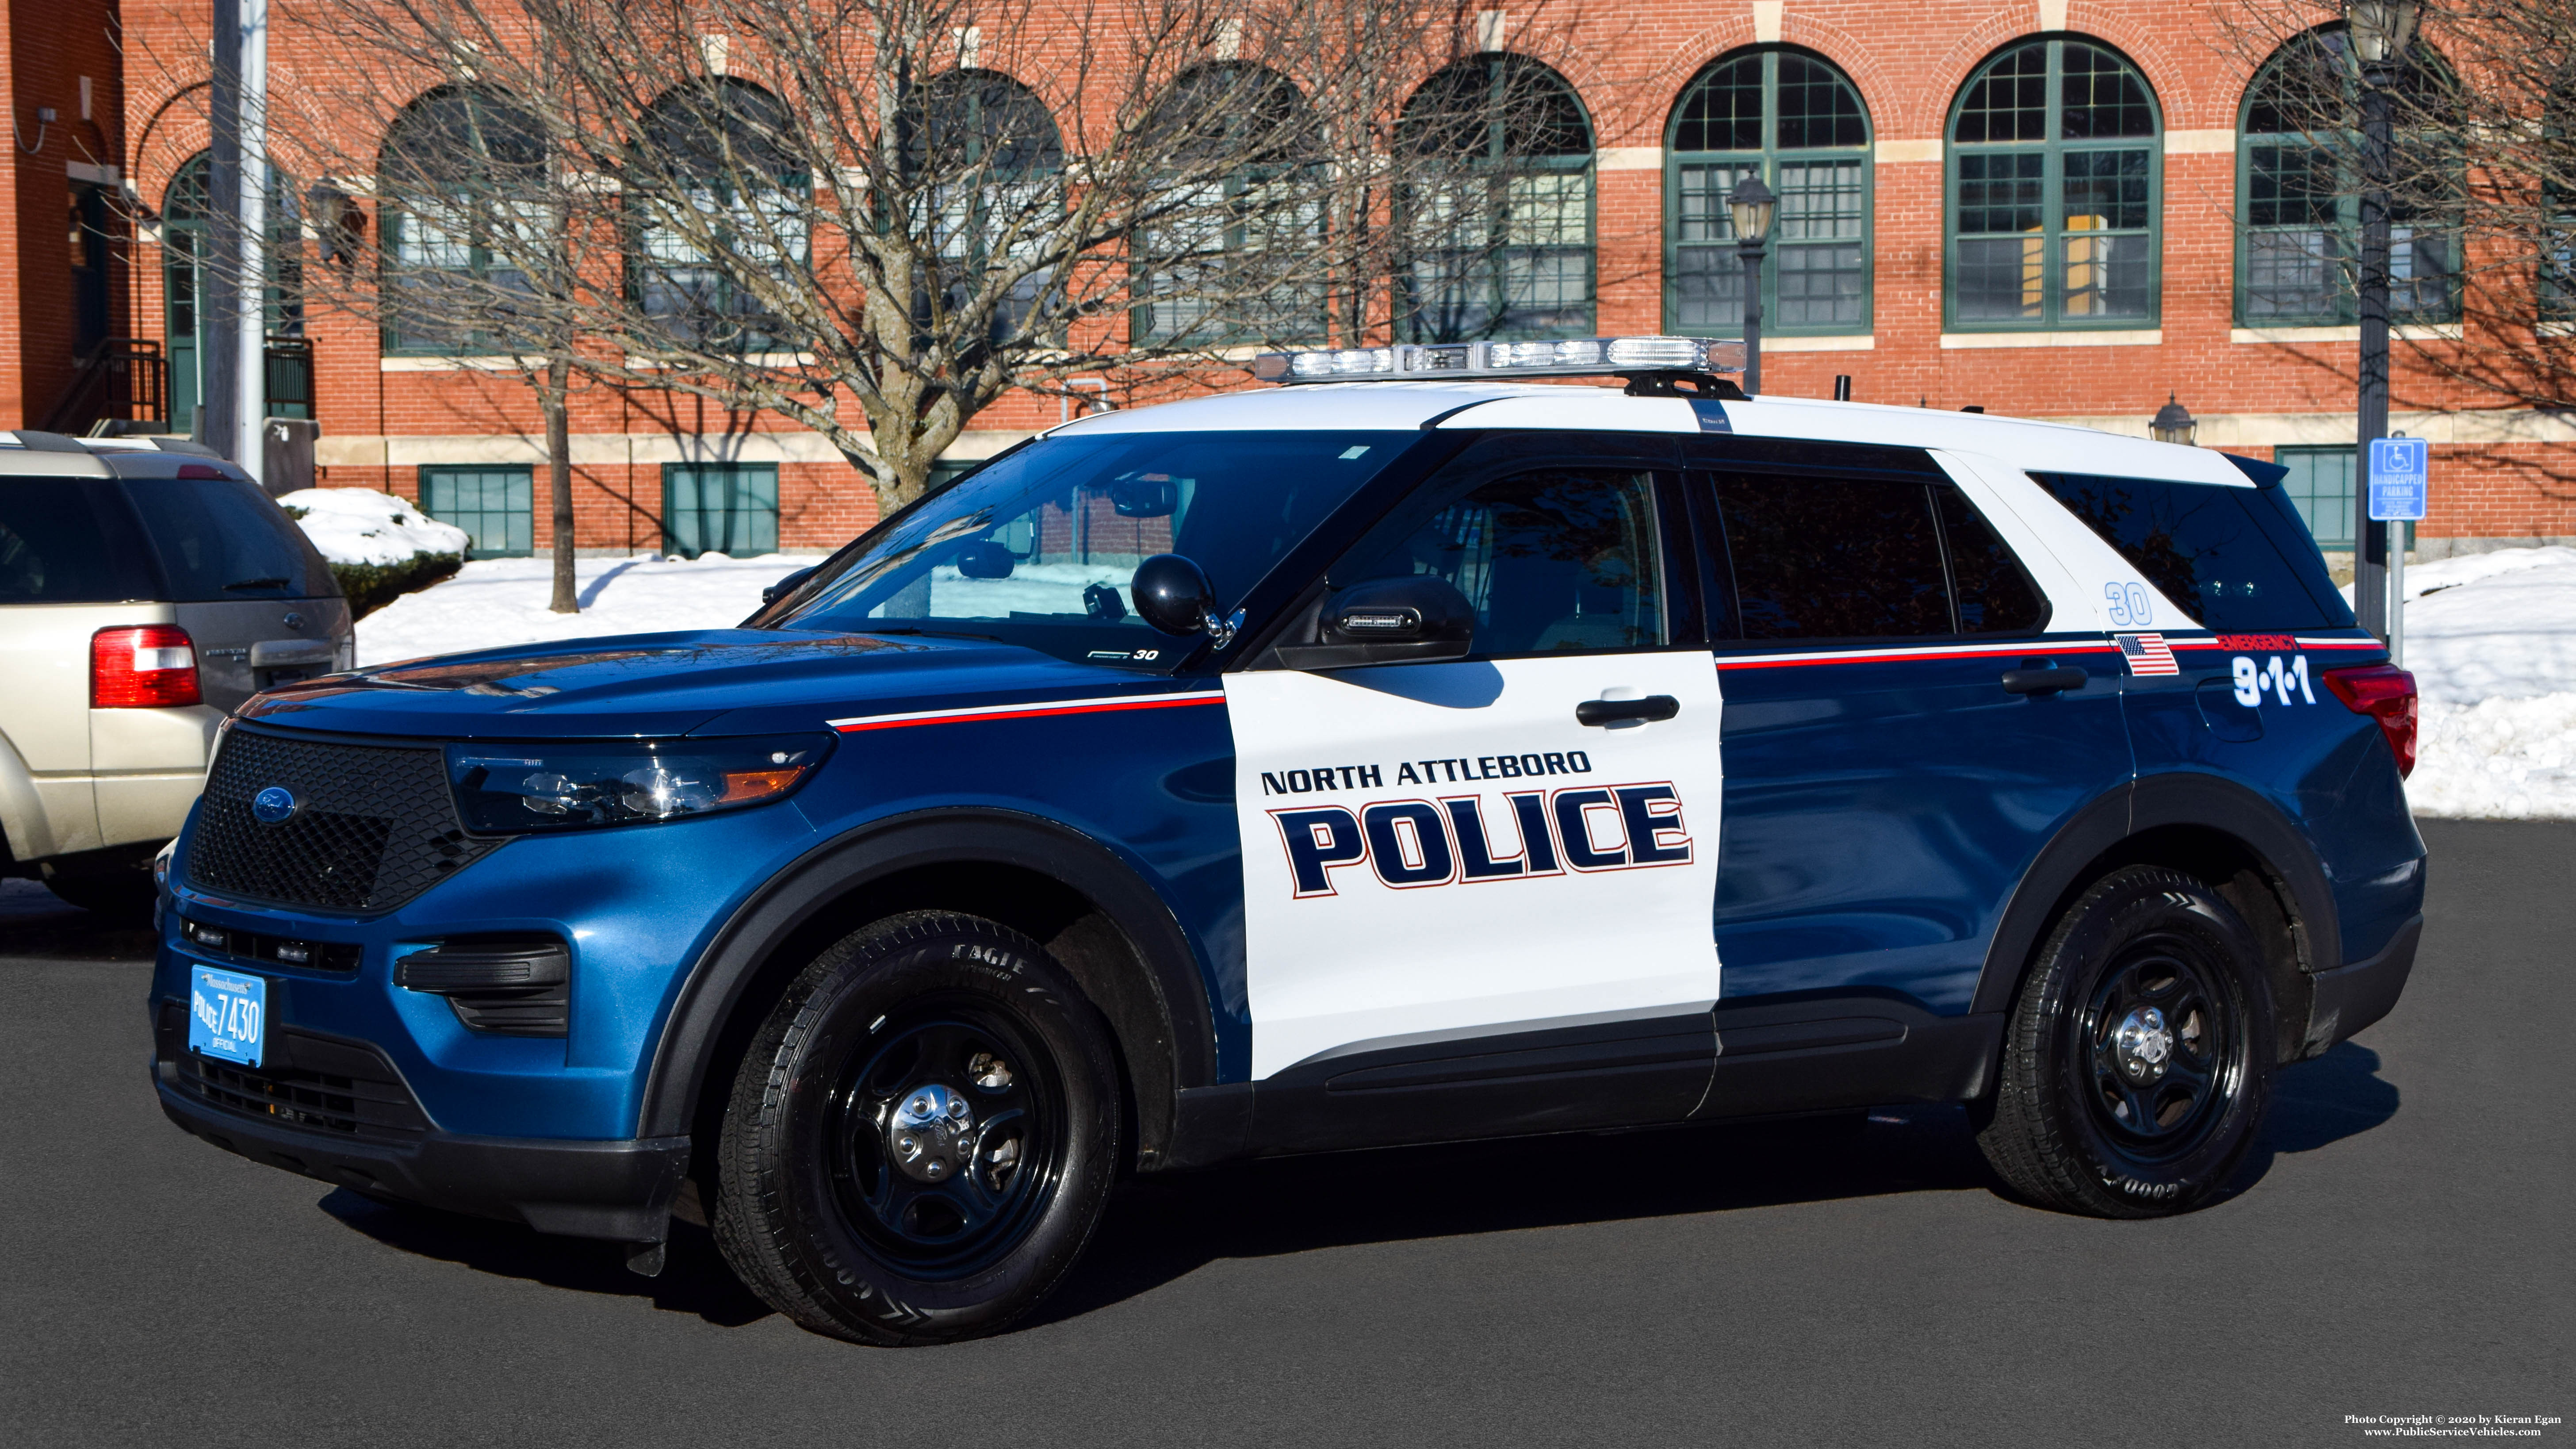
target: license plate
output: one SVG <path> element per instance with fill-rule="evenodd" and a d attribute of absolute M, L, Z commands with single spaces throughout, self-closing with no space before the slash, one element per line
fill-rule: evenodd
<path fill-rule="evenodd" d="M 192 991 L 189 1048 L 199 1054 L 256 1068 L 263 1064 L 266 982 L 264 978 L 195 966 L 192 970 Z"/>

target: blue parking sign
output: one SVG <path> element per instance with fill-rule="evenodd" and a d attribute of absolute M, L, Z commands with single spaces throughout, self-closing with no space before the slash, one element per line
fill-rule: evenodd
<path fill-rule="evenodd" d="M 2410 438 L 2383 438 L 2371 440 L 2368 446 L 2368 485 L 2369 518 L 2378 521 L 2420 521 L 2427 515 L 2429 460 L 2426 440 Z"/>

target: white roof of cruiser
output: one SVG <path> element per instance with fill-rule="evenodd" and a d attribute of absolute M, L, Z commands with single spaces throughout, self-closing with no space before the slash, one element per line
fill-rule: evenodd
<path fill-rule="evenodd" d="M 1257 389 L 1091 416 L 1053 430 L 1054 434 L 1087 436 L 1126 432 L 1273 430 L 1399 430 L 1419 427 L 1701 433 L 1701 418 L 1688 398 L 1628 396 L 1618 388 L 1463 380 L 1438 382 L 1360 382 Z M 2210 449 L 2160 443 L 2078 427 L 1991 415 L 1773 396 L 1722 403 L 1729 428 L 1737 436 L 1909 446 L 1988 456 L 2025 471 L 2058 471 L 2250 486 L 2247 476 Z"/>

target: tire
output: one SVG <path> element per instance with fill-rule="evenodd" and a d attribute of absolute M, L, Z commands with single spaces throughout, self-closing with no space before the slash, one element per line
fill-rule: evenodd
<path fill-rule="evenodd" d="M 722 1123 L 713 1234 L 728 1263 L 758 1296 L 811 1331 L 869 1345 L 929 1344 L 997 1332 L 1045 1297 L 1079 1256 L 1102 1215 L 1120 1160 L 1120 1080 L 1107 1026 L 1059 966 L 1032 940 L 985 919 L 920 911 L 882 920 L 841 939 L 797 976 L 750 1044 Z"/>
<path fill-rule="evenodd" d="M 2136 865 L 2115 871 L 2088 888 L 2060 919 L 2021 988 L 2010 1015 L 1996 1091 L 1980 1115 L 1978 1145 L 2003 1182 L 2032 1202 L 2070 1212 L 2112 1218 L 2144 1218 L 2190 1211 L 2215 1199 L 2260 1133 L 2273 1071 L 2273 1004 L 2255 937 L 2238 914 L 2206 885 L 2170 869 Z"/>

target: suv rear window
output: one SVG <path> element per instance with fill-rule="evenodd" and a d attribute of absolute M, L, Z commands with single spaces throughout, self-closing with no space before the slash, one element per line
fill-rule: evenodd
<path fill-rule="evenodd" d="M 113 491 L 116 484 L 69 478 L 12 477 L 0 480 L 0 604 L 104 603 L 154 599 L 157 588 Z"/>
<path fill-rule="evenodd" d="M 283 510 L 246 480 L 129 479 L 123 484 L 155 547 L 174 603 L 335 596 L 340 592 L 324 560 Z"/>
<path fill-rule="evenodd" d="M 2207 628 L 2227 633 L 2350 627 L 2353 617 L 2336 595 L 2313 544 L 2297 538 L 2296 557 L 2279 536 L 2280 508 L 2259 488 L 2079 474 L 2039 473 L 2031 475 L 2169 598 Z"/>

